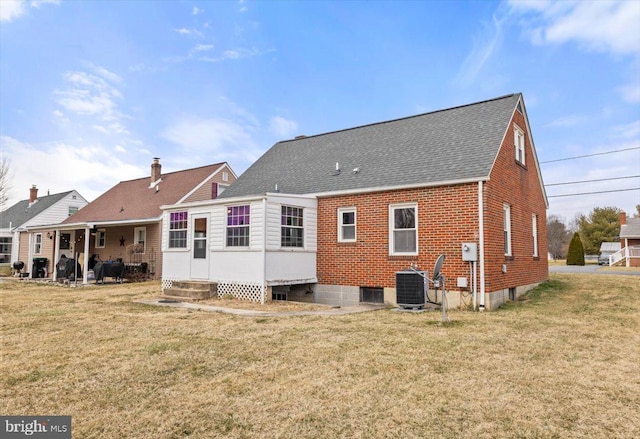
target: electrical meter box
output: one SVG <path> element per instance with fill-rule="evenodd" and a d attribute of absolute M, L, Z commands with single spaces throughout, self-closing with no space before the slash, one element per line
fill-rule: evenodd
<path fill-rule="evenodd" d="M 477 255 L 477 244 L 475 243 L 463 243 L 462 246 L 462 260 L 465 261 L 477 261 L 478 256 Z"/>

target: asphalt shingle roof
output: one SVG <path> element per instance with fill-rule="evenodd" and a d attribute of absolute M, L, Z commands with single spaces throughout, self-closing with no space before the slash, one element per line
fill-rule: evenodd
<path fill-rule="evenodd" d="M 626 224 L 621 226 L 620 237 L 623 238 L 640 238 L 640 217 L 638 218 L 626 218 Z"/>
<path fill-rule="evenodd" d="M 57 203 L 73 191 L 68 191 L 62 193 L 38 197 L 34 203 L 29 207 L 29 199 L 22 200 L 0 213 L 0 228 L 5 229 L 19 227 Z"/>
<path fill-rule="evenodd" d="M 178 202 L 188 193 L 226 163 L 221 163 L 201 167 L 168 173 L 162 173 L 158 191 L 150 187 L 150 176 L 133 180 L 120 182 L 76 213 L 65 220 L 62 224 L 69 224 L 93 222 L 103 222 L 154 219 L 159 218 L 162 212 L 159 206 L 174 204 Z"/>
<path fill-rule="evenodd" d="M 276 183 L 280 192 L 298 194 L 385 188 L 487 178 L 521 94 L 512 94 L 503 97 L 425 114 L 307 137 L 278 142 L 244 173 L 222 194 L 221 198 L 256 195 L 274 191 Z M 342 170 L 339 175 L 334 175 L 337 162 Z"/>

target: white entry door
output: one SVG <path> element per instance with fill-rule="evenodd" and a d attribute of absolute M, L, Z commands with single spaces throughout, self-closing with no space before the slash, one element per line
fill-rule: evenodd
<path fill-rule="evenodd" d="M 74 253 L 75 255 L 75 231 L 64 231 L 60 233 L 59 256 L 65 255 L 67 259 L 68 258 L 75 258 Z"/>
<path fill-rule="evenodd" d="M 208 239 L 208 223 L 209 225 L 208 215 L 192 215 L 192 228 L 193 232 L 192 239 L 191 261 L 190 265 L 191 269 L 191 278 L 204 280 L 208 279 L 209 273 L 209 262 Z"/>

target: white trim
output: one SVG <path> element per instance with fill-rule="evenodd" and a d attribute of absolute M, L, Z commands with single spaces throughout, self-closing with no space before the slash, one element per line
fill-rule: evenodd
<path fill-rule="evenodd" d="M 441 181 L 429 183 L 421 183 L 401 185 L 391 186 L 372 187 L 348 189 L 344 190 L 313 193 L 305 194 L 319 198 L 325 198 L 344 195 L 354 195 L 378 192 L 395 191 L 409 189 L 431 188 L 435 187 L 473 183 L 481 181 L 489 181 L 488 175 L 487 177 L 451 180 L 447 181 Z"/>
<path fill-rule="evenodd" d="M 143 252 L 141 253 L 145 254 L 146 253 L 147 235 L 146 230 L 146 226 L 137 226 L 139 227 L 134 227 L 134 236 L 133 243 L 136 244 L 140 244 L 137 242 L 138 232 L 140 231 L 144 231 Z"/>
<path fill-rule="evenodd" d="M 337 221 L 338 225 L 337 234 L 337 238 L 338 242 L 356 242 L 357 238 L 357 208 L 352 206 L 353 207 L 344 207 L 338 208 L 337 213 Z M 343 233 L 343 227 L 348 227 L 352 226 L 354 229 L 354 238 L 344 238 Z M 343 222 L 343 213 L 350 213 L 352 212 L 354 216 L 354 220 L 353 224 L 349 224 L 345 225 Z"/>
<path fill-rule="evenodd" d="M 389 204 L 389 256 L 414 256 L 419 254 L 419 239 L 418 204 L 417 202 L 410 202 L 406 203 Z M 414 217 L 415 225 L 414 229 L 404 229 L 407 230 L 415 230 L 415 252 L 395 252 L 395 245 L 394 235 L 395 227 L 395 215 L 394 213 L 396 209 L 406 209 L 409 208 L 414 208 Z"/>
<path fill-rule="evenodd" d="M 525 134 L 523 130 L 514 122 L 513 124 L 514 128 L 514 139 L 515 161 L 526 167 L 526 149 Z"/>
<path fill-rule="evenodd" d="M 538 216 L 534 213 L 533 215 L 532 213 L 532 217 L 533 249 L 533 257 L 539 257 L 538 240 L 538 233 L 537 228 Z"/>
<path fill-rule="evenodd" d="M 511 206 L 507 203 L 503 203 L 503 224 L 504 250 L 504 255 L 509 257 L 513 255 L 512 242 L 511 212 Z"/>

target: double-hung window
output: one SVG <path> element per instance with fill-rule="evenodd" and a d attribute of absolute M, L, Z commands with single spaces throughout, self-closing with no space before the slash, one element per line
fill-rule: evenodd
<path fill-rule="evenodd" d="M 95 247 L 98 248 L 104 248 L 106 243 L 106 230 L 104 229 L 99 229 L 96 231 L 95 240 Z"/>
<path fill-rule="evenodd" d="M 504 252 L 505 256 L 512 256 L 511 235 L 511 206 L 507 204 L 503 204 L 503 217 L 504 223 L 503 227 L 504 237 Z"/>
<path fill-rule="evenodd" d="M 35 237 L 34 246 L 34 254 L 39 255 L 42 253 L 42 234 L 38 233 L 39 234 L 35 234 L 34 239 Z"/>
<path fill-rule="evenodd" d="M 538 248 L 538 242 L 537 221 L 537 215 L 533 213 L 532 217 L 532 221 L 533 247 L 533 257 L 535 258 L 539 257 Z"/>
<path fill-rule="evenodd" d="M 356 207 L 350 207 L 348 208 L 342 208 L 338 209 L 338 242 L 356 242 Z"/>
<path fill-rule="evenodd" d="M 418 252 L 418 241 L 417 204 L 413 203 L 412 204 L 390 205 L 389 210 L 389 231 L 390 255 L 416 255 Z"/>
<path fill-rule="evenodd" d="M 515 126 L 514 132 L 515 154 L 515 158 L 518 163 L 525 165 L 525 136 L 523 131 L 519 127 Z"/>
<path fill-rule="evenodd" d="M 170 212 L 169 229 L 169 248 L 187 248 L 187 231 L 188 223 L 187 219 L 188 215 L 186 211 L 181 212 Z"/>
<path fill-rule="evenodd" d="M 227 226 L 226 230 L 227 234 L 227 247 L 249 247 L 250 231 L 250 205 L 243 205 L 241 206 L 231 206 L 227 208 Z"/>
<path fill-rule="evenodd" d="M 303 208 L 299 207 L 283 206 L 281 208 L 281 247 L 304 247 Z"/>
<path fill-rule="evenodd" d="M 146 227 L 134 227 L 134 242 L 137 246 L 137 253 L 146 253 Z"/>

